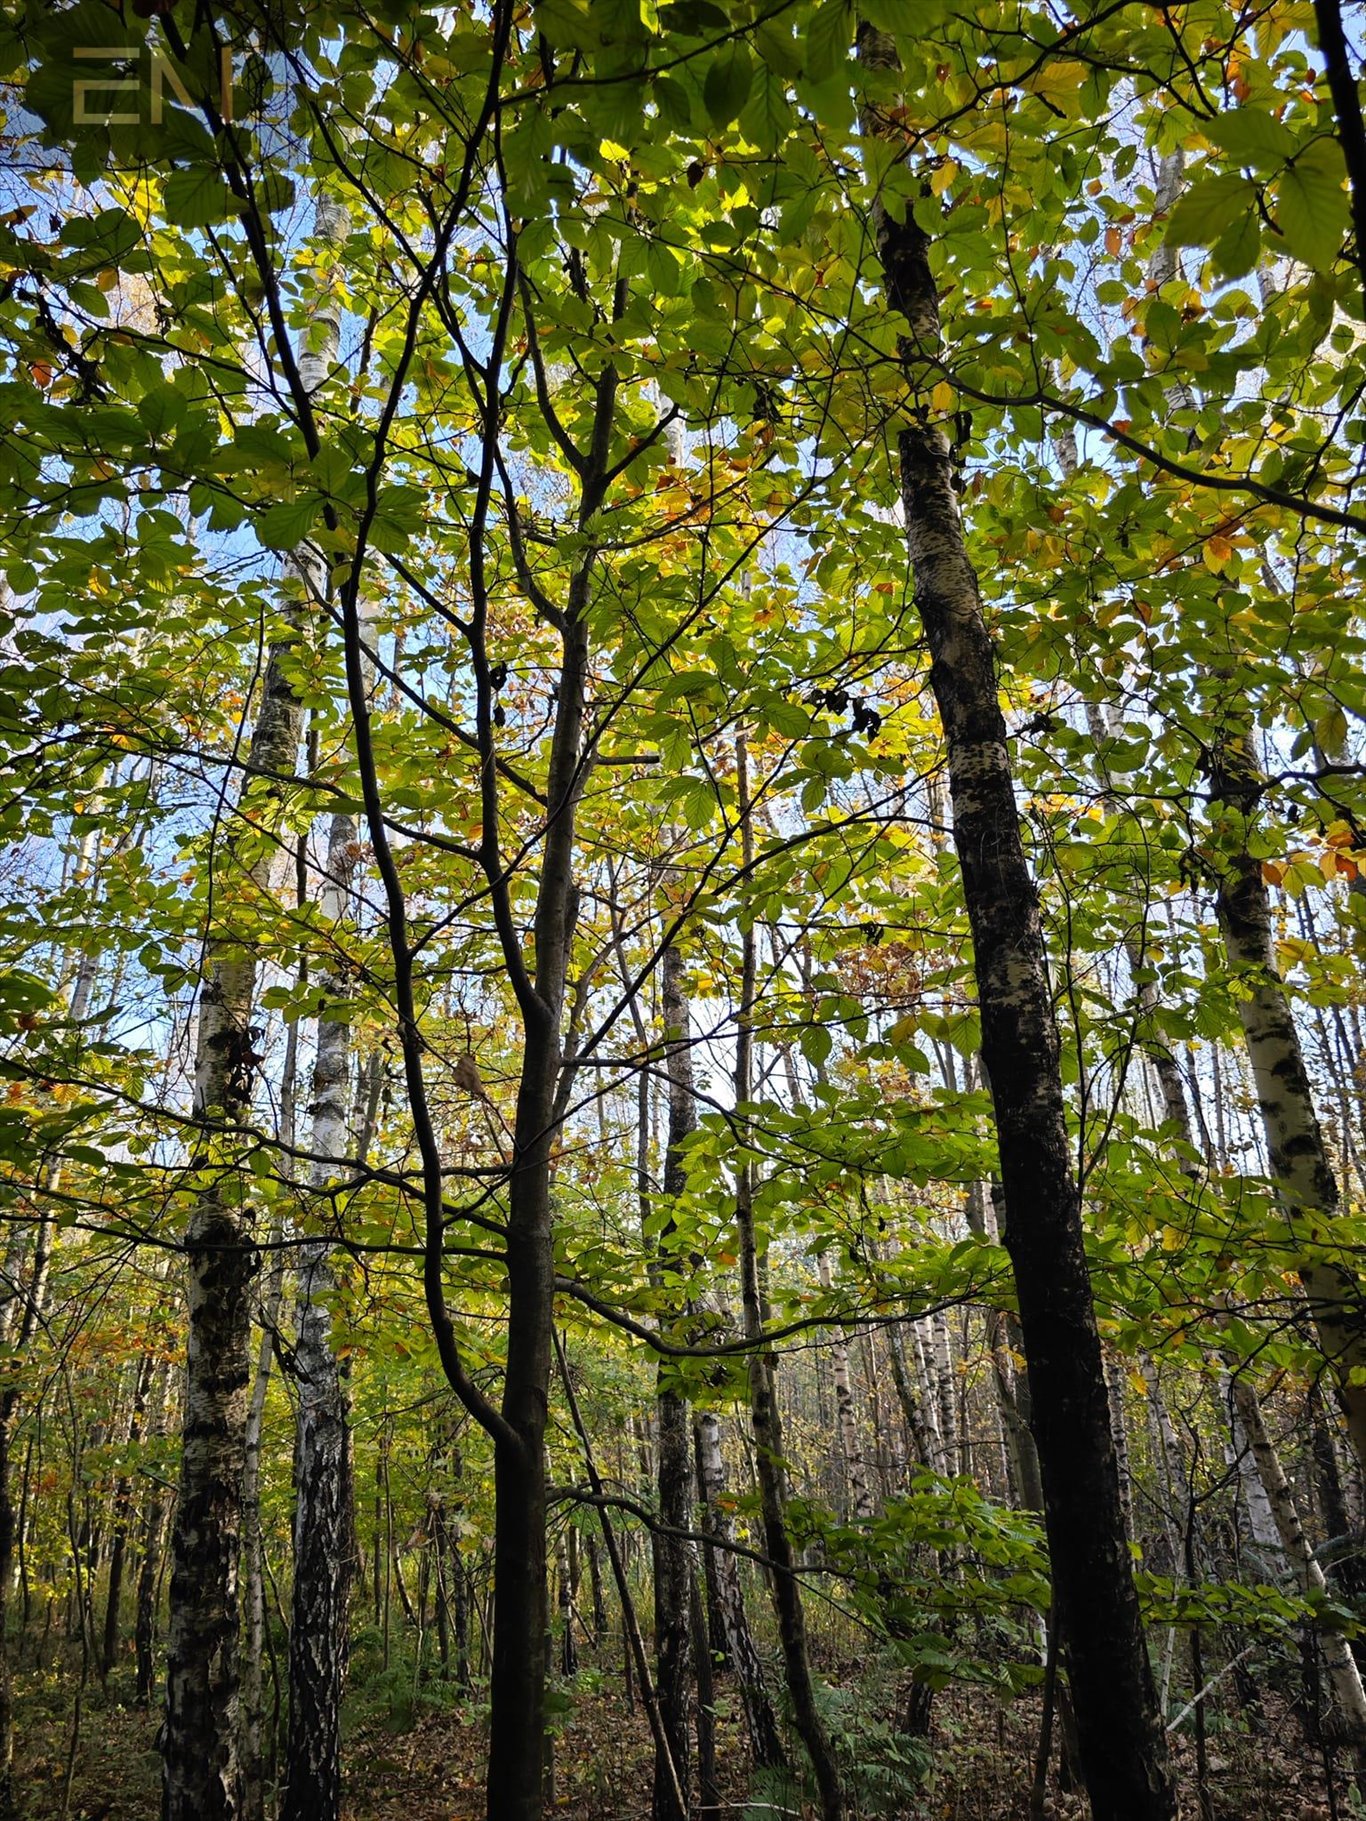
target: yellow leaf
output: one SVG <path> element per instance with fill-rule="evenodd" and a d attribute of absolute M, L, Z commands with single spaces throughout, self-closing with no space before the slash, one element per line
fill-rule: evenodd
<path fill-rule="evenodd" d="M 954 401 L 954 391 L 948 380 L 941 380 L 934 387 L 931 393 L 931 405 L 935 411 L 942 414 L 947 413 L 952 409 Z"/>
<path fill-rule="evenodd" d="M 1206 540 L 1203 550 L 1203 558 L 1206 566 L 1216 573 L 1221 573 L 1234 553 L 1228 540 L 1218 535 L 1214 535 Z"/>

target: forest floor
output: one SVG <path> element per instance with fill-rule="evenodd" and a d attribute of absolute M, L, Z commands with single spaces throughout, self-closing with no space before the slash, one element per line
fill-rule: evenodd
<path fill-rule="evenodd" d="M 158 1714 L 143 1714 L 92 1687 L 85 1692 L 74 1759 L 72 1751 L 73 1684 L 55 1676 L 19 1689 L 16 1768 L 32 1821 L 153 1821 L 159 1807 Z M 346 1753 L 347 1821 L 481 1821 L 483 1717 L 475 1707 L 424 1705 L 403 1716 L 404 1731 L 370 1711 L 353 1724 Z M 1037 1698 L 1021 1698 L 1006 1709 L 970 1690 L 953 1690 L 935 1700 L 933 1774 L 918 1797 L 894 1799 L 868 1791 L 852 1810 L 857 1818 L 905 1816 L 908 1821 L 1027 1821 L 1031 1762 L 1038 1723 Z M 1268 1695 L 1263 1733 L 1217 1732 L 1208 1745 L 1214 1821 L 1331 1821 L 1365 1813 L 1348 1793 L 1345 1767 L 1339 1766 L 1331 1808 L 1320 1753 L 1308 1750 L 1288 1705 Z M 614 1690 L 581 1696 L 564 1717 L 556 1753 L 555 1810 L 579 1821 L 648 1821 L 652 1750 L 646 1719 Z M 800 1813 L 790 1798 L 748 1806 L 743 1745 L 736 1722 L 723 1716 L 717 1742 L 723 1815 L 773 1821 Z M 1045 1813 L 1054 1821 L 1084 1821 L 1088 1805 L 1051 1785 Z M 1193 1746 L 1183 1737 L 1175 1747 L 1187 1815 L 1196 1816 Z"/>

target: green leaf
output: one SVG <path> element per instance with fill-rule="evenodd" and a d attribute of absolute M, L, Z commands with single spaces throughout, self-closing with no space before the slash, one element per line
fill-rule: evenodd
<path fill-rule="evenodd" d="M 537 104 L 529 107 L 515 128 L 503 139 L 503 151 L 511 201 L 520 210 L 526 210 L 545 194 L 548 177 L 547 160 L 554 146 L 554 126 L 548 110 Z"/>
<path fill-rule="evenodd" d="M 1279 182 L 1277 222 L 1293 255 L 1317 272 L 1330 272 L 1339 254 L 1348 221 L 1348 202 L 1343 186 L 1345 171 L 1342 155 L 1336 141 L 1325 138 L 1314 142 L 1287 167 Z"/>
<path fill-rule="evenodd" d="M 653 91 L 662 121 L 678 132 L 689 133 L 692 128 L 692 104 L 687 89 L 677 79 L 664 75 L 658 75 L 653 78 Z"/>
<path fill-rule="evenodd" d="M 1213 244 L 1241 213 L 1255 205 L 1256 186 L 1251 180 L 1233 173 L 1222 173 L 1198 182 L 1179 199 L 1170 216 L 1165 237 L 1168 244 L 1180 246 Z"/>
<path fill-rule="evenodd" d="M 762 150 L 768 152 L 775 151 L 787 134 L 789 119 L 786 88 L 781 78 L 770 68 L 762 67 L 751 96 L 740 117 L 740 122 L 746 137 Z"/>
<path fill-rule="evenodd" d="M 723 10 L 709 0 L 675 0 L 659 9 L 659 22 L 665 30 L 693 36 L 702 36 L 709 32 L 718 31 L 725 32 L 731 28 L 731 20 Z"/>
<path fill-rule="evenodd" d="M 1230 278 L 1244 275 L 1255 267 L 1261 249 L 1261 223 L 1255 209 L 1242 214 L 1219 238 L 1212 248 L 1213 263 L 1220 273 Z"/>
<path fill-rule="evenodd" d="M 183 416 L 188 403 L 184 396 L 168 383 L 152 387 L 137 403 L 138 415 L 151 437 L 159 437 L 179 422 Z"/>
<path fill-rule="evenodd" d="M 307 494 L 293 500 L 280 502 L 270 507 L 257 521 L 257 534 L 265 544 L 277 550 L 288 551 L 293 549 L 307 536 L 319 512 L 321 501 L 316 494 Z"/>
<path fill-rule="evenodd" d="M 1285 126 L 1269 114 L 1253 108 L 1238 108 L 1207 124 L 1204 128 L 1205 136 L 1241 163 L 1268 172 L 1279 170 L 1292 156 L 1296 139 Z"/>
<path fill-rule="evenodd" d="M 167 179 L 163 190 L 163 206 L 167 218 L 181 228 L 205 227 L 223 221 L 238 210 L 240 206 L 218 171 L 210 166 L 197 166 L 191 168 L 173 171 Z"/>
<path fill-rule="evenodd" d="M 748 98 L 753 77 L 753 65 L 745 45 L 737 41 L 719 53 L 708 70 L 703 87 L 703 99 L 708 114 L 714 126 L 723 127 L 738 118 Z"/>
<path fill-rule="evenodd" d="M 296 197 L 295 185 L 289 177 L 277 170 L 270 170 L 258 181 L 255 192 L 257 201 L 262 210 L 267 213 L 280 213 L 292 207 Z"/>
<path fill-rule="evenodd" d="M 852 35 L 852 23 L 847 0 L 824 0 L 812 16 L 806 30 L 806 72 L 814 81 L 822 81 L 833 74 L 848 57 Z"/>

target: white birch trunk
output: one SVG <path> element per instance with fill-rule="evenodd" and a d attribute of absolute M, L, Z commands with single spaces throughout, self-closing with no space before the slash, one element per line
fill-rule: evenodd
<path fill-rule="evenodd" d="M 257 1269 L 250 1200 L 230 1167 L 237 1146 L 231 1128 L 250 1113 L 258 1058 L 255 1052 L 256 959 L 249 949 L 211 933 L 206 949 L 194 1064 L 194 1110 L 203 1127 L 196 1160 L 205 1176 L 186 1229 L 189 1311 L 182 1464 L 173 1539 L 163 1760 L 163 1821 L 238 1821 L 241 1811 L 239 1719 L 239 1573 L 251 1338 L 250 1295 Z M 290 677 L 290 639 L 270 651 L 235 827 L 220 849 L 220 867 L 235 866 L 243 887 L 256 900 L 273 897 L 279 850 L 274 838 L 285 808 L 286 783 L 295 773 L 304 716 Z M 341 314 L 334 295 L 320 292 L 298 369 L 304 389 L 315 394 L 336 362 Z M 319 200 L 314 235 L 335 248 L 347 229 L 345 211 Z M 304 587 L 305 602 L 290 608 L 296 627 L 320 597 L 311 563 L 301 556 L 289 565 Z"/>
<path fill-rule="evenodd" d="M 1307 1541 L 1295 1501 L 1275 1448 L 1268 1436 L 1258 1399 L 1247 1381 L 1235 1375 L 1231 1380 L 1231 1402 L 1250 1445 L 1285 1554 L 1306 1594 L 1327 1592 L 1326 1578 Z M 1334 1701 L 1345 1731 L 1358 1751 L 1366 1748 L 1366 1695 L 1359 1671 L 1345 1637 L 1338 1631 L 1324 1627 L 1317 1634 Z"/>
<path fill-rule="evenodd" d="M 850 1373 L 847 1341 L 842 1331 L 832 1331 L 829 1347 L 832 1376 L 835 1393 L 837 1426 L 849 1491 L 849 1509 L 859 1522 L 870 1520 L 875 1512 L 860 1439 Z M 818 1254 L 819 1281 L 827 1293 L 833 1285 L 827 1253 Z"/>

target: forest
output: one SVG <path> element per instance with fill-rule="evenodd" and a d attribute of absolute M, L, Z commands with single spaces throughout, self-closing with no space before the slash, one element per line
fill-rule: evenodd
<path fill-rule="evenodd" d="M 1334 0 L 245 0 L 0 0 L 0 1821 L 865 1821 L 1343 1821 L 1366 1813 L 1366 765 L 1366 328 L 1366 10 Z"/>

